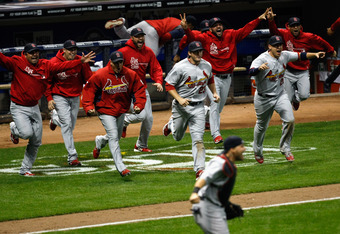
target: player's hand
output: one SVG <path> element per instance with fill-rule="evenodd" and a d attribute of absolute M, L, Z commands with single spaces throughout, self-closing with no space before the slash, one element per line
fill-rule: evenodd
<path fill-rule="evenodd" d="M 174 63 L 176 63 L 180 61 L 180 56 L 176 54 L 173 59 Z"/>
<path fill-rule="evenodd" d="M 48 108 L 51 112 L 54 108 L 55 110 L 55 104 L 56 104 L 54 100 L 52 100 L 48 102 Z"/>
<path fill-rule="evenodd" d="M 272 21 L 276 15 L 276 14 L 273 13 L 272 7 L 270 7 L 267 15 L 266 16 L 269 21 Z"/>
<path fill-rule="evenodd" d="M 134 111 L 137 115 L 138 114 L 142 111 L 141 110 L 138 106 L 134 106 Z"/>
<path fill-rule="evenodd" d="M 93 60 L 96 56 L 95 57 L 95 52 L 92 51 L 90 52 L 89 53 L 85 55 L 86 54 L 82 53 L 81 61 L 82 63 L 95 62 L 95 60 Z"/>
<path fill-rule="evenodd" d="M 186 107 L 188 104 L 189 106 L 190 100 L 183 98 L 179 99 L 181 100 L 177 100 L 181 106 Z"/>
<path fill-rule="evenodd" d="M 315 57 L 318 58 L 324 58 L 326 53 L 324 52 L 317 52 L 316 54 L 315 52 Z M 335 53 L 336 53 L 336 52 L 335 51 Z"/>
<path fill-rule="evenodd" d="M 200 201 L 200 196 L 199 198 L 198 193 L 192 193 L 189 199 L 189 201 L 193 204 L 199 203 Z"/>
<path fill-rule="evenodd" d="M 332 53 L 331 57 L 337 57 L 337 52 L 334 50 L 333 55 Z"/>
<path fill-rule="evenodd" d="M 92 109 L 88 110 L 87 114 L 91 116 L 95 114 L 95 109 Z"/>
<path fill-rule="evenodd" d="M 266 20 L 266 17 L 270 9 L 271 8 L 267 8 L 265 12 L 257 18 L 261 19 L 259 20 Z"/>
<path fill-rule="evenodd" d="M 189 27 L 188 26 L 186 19 L 186 13 L 183 13 L 183 16 L 180 14 L 181 23 L 180 23 L 183 29 L 185 30 Z"/>
<path fill-rule="evenodd" d="M 158 92 L 163 92 L 163 85 L 159 83 L 154 83 L 151 85 L 156 86 Z"/>
<path fill-rule="evenodd" d="M 328 36 L 332 36 L 334 33 L 334 32 L 331 28 L 327 28 L 327 32 Z"/>
<path fill-rule="evenodd" d="M 265 63 L 259 66 L 261 67 L 257 68 L 261 71 L 262 71 L 270 68 L 267 66 L 269 64 L 267 62 Z"/>
<path fill-rule="evenodd" d="M 214 100 L 214 102 L 217 103 L 220 101 L 220 96 L 216 93 L 213 94 Z"/>

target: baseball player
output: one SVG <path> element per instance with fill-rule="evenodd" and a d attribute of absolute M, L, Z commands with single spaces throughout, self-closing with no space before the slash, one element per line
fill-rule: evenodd
<path fill-rule="evenodd" d="M 301 61 L 314 58 L 321 58 L 325 56 L 325 52 L 314 53 L 283 51 L 283 46 L 284 42 L 281 36 L 273 36 L 269 38 L 268 45 L 268 51 L 261 54 L 252 62 L 249 73 L 255 81 L 257 89 L 255 93 L 254 101 L 254 105 L 257 118 L 256 124 L 254 130 L 254 140 L 253 147 L 256 161 L 261 164 L 264 162 L 263 153 L 263 144 L 265 133 L 274 110 L 279 114 L 282 121 L 282 135 L 280 141 L 280 150 L 285 156 L 288 161 L 293 162 L 295 158 L 291 152 L 290 144 L 293 136 L 294 128 L 294 118 L 292 106 L 287 94 L 284 89 L 284 77 L 288 62 Z"/>
<path fill-rule="evenodd" d="M 78 155 L 74 145 L 73 132 L 76 122 L 79 109 L 80 97 L 83 87 L 86 82 L 91 76 L 92 72 L 88 63 L 86 63 L 69 70 L 56 73 L 53 74 L 52 83 L 47 89 L 47 93 L 48 107 L 52 112 L 50 123 L 50 128 L 53 132 L 57 126 L 61 127 L 61 130 L 64 141 L 65 147 L 68 153 L 68 164 L 72 166 L 81 166 L 81 163 L 78 159 Z M 57 55 L 51 59 L 51 62 L 56 63 L 62 63 L 66 61 L 78 60 L 82 57 L 76 54 L 78 49 L 75 41 L 71 40 L 67 40 L 64 44 L 64 48 L 58 51 Z"/>
<path fill-rule="evenodd" d="M 172 103 L 172 115 L 168 123 L 163 128 L 163 135 L 167 136 L 172 132 L 173 136 L 176 141 L 180 141 L 183 137 L 188 126 L 192 140 L 192 153 L 194 161 L 194 170 L 196 173 L 196 179 L 200 176 L 205 167 L 205 150 L 203 142 L 203 138 L 205 126 L 204 99 L 206 98 L 206 88 L 207 84 L 213 94 L 215 102 L 218 102 L 220 98 L 216 92 L 212 70 L 210 63 L 202 59 L 203 53 L 203 48 L 201 43 L 197 41 L 189 43 L 188 50 L 188 58 L 176 63 L 165 79 L 166 83 L 166 89 L 174 99 Z"/>
<path fill-rule="evenodd" d="M 44 59 L 40 59 L 40 54 L 37 45 L 33 43 L 28 43 L 25 46 L 21 56 L 16 56 L 8 57 L 0 53 L 0 65 L 8 70 L 13 72 L 13 79 L 11 83 L 11 100 L 10 109 L 13 120 L 10 124 L 11 135 L 10 136 L 13 143 L 18 145 L 19 138 L 28 139 L 28 142 L 20 170 L 20 175 L 27 176 L 34 176 L 31 169 L 37 156 L 38 149 L 41 144 L 42 134 L 42 120 L 38 102 L 46 90 L 47 83 L 51 81 L 50 72 L 60 72 L 71 69 L 84 63 L 90 62 L 95 57 L 93 52 L 82 56 L 81 59 L 70 61 L 60 64 L 51 63 L 49 60 Z"/>
<path fill-rule="evenodd" d="M 236 45 L 253 31 L 257 27 L 261 20 L 265 20 L 269 9 L 268 7 L 265 12 L 256 19 L 246 24 L 244 27 L 237 30 L 229 29 L 224 30 L 223 21 L 219 18 L 215 17 L 209 20 L 209 31 L 201 34 L 194 34 L 187 26 L 185 14 L 184 16 L 180 15 L 181 19 L 181 24 L 188 38 L 188 41 L 200 41 L 203 45 L 205 51 L 204 55 L 204 59 L 211 63 L 214 75 L 216 90 L 221 99 L 220 103 L 213 102 L 213 97 L 210 91 L 207 89 L 207 94 L 210 101 L 210 130 L 215 144 L 223 142 L 223 139 L 220 132 L 220 114 L 222 111 L 227 99 L 232 78 L 232 73 L 237 61 L 237 52 Z"/>
<path fill-rule="evenodd" d="M 286 24 L 286 29 L 278 29 L 275 23 L 274 18 L 275 14 L 273 12 L 271 8 L 268 14 L 269 27 L 271 35 L 278 35 L 282 37 L 285 43 L 284 48 L 290 51 L 299 52 L 307 52 L 313 50 L 321 50 L 332 54 L 335 58 L 336 52 L 330 44 L 320 37 L 314 34 L 310 33 L 304 32 L 301 24 L 301 20 L 297 17 L 291 17 Z M 310 61 L 297 61 L 288 63 L 287 71 L 285 73 L 285 81 L 284 86 L 289 98 L 292 103 L 294 110 L 299 110 L 300 102 L 307 99 L 310 95 L 309 67 Z"/>
<path fill-rule="evenodd" d="M 95 113 L 95 109 L 98 113 L 98 116 L 102 123 L 107 133 L 107 142 L 109 146 L 116 167 L 122 177 L 128 176 L 132 173 L 128 170 L 123 162 L 119 144 L 119 140 L 121 136 L 122 132 L 125 113 L 130 109 L 131 99 L 133 97 L 135 98 L 134 107 L 135 114 L 143 110 L 146 100 L 144 84 L 135 72 L 123 65 L 123 53 L 116 51 L 110 55 L 110 60 L 106 67 L 98 70 L 89 80 L 86 84 L 83 90 L 83 96 L 82 101 L 84 109 L 87 114 L 91 115 Z"/>
<path fill-rule="evenodd" d="M 125 18 L 119 18 L 115 20 L 110 20 L 106 22 L 105 27 L 107 29 L 111 29 L 113 28 L 117 36 L 122 39 L 129 39 L 131 31 L 135 28 L 141 28 L 146 34 L 145 42 L 146 46 L 152 49 L 156 56 L 159 54 L 161 46 L 172 39 L 181 38 L 183 37 L 184 33 L 180 25 L 180 20 L 176 18 L 170 17 L 166 17 L 168 18 L 153 20 L 148 20 L 142 21 L 135 25 L 127 29 L 124 24 L 125 24 Z M 193 16 L 188 16 L 188 22 L 191 28 L 193 28 L 196 21 L 196 18 Z"/>
<path fill-rule="evenodd" d="M 237 168 L 234 163 L 237 161 L 241 161 L 244 159 L 243 154 L 246 149 L 243 140 L 237 136 L 229 136 L 224 143 L 224 151 L 219 155 L 210 160 L 207 165 L 206 169 L 201 176 L 196 182 L 194 186 L 194 189 L 189 199 L 192 204 L 192 210 L 195 221 L 205 233 L 229 233 L 227 221 L 235 217 L 243 216 L 243 211 L 241 207 L 230 202 L 229 199 L 235 183 L 237 172 Z"/>
<path fill-rule="evenodd" d="M 158 92 L 163 92 L 163 74 L 162 69 L 155 55 L 151 49 L 145 45 L 145 34 L 141 28 L 134 28 L 131 32 L 131 38 L 127 41 L 126 46 L 118 50 L 124 54 L 124 66 L 128 67 L 136 72 L 144 84 L 146 95 L 146 102 L 144 110 L 137 114 L 133 110 L 133 102 L 130 109 L 132 113 L 128 113 L 125 115 L 122 136 L 124 138 L 126 137 L 127 125 L 142 122 L 139 137 L 135 145 L 134 150 L 136 152 L 153 152 L 148 147 L 148 138 L 152 128 L 153 123 L 152 106 L 150 95 L 147 90 L 146 73 L 149 72 L 151 78 L 156 82 L 152 84 L 156 87 Z M 107 136 L 96 136 L 96 147 L 93 151 L 93 157 L 98 158 L 101 147 L 105 146 L 104 142 L 107 142 Z"/>
<path fill-rule="evenodd" d="M 331 90 L 331 85 L 337 78 L 340 74 L 340 66 L 338 65 L 334 70 L 328 77 L 325 81 L 324 84 L 324 91 L 325 93 L 329 93 Z M 330 26 L 332 27 L 327 28 L 327 34 L 330 36 L 332 36 L 336 30 L 338 30 L 340 27 L 340 17 Z"/>

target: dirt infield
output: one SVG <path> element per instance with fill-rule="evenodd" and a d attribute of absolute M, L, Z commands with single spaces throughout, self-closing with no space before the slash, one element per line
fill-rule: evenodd
<path fill-rule="evenodd" d="M 31 232 L 47 230 L 55 230 L 65 228 L 77 227 L 134 220 L 183 215 L 191 214 L 190 213 L 191 204 L 187 201 L 180 202 L 167 203 L 109 210 L 89 212 L 80 213 L 56 216 L 14 221 L 0 222 L 0 233 L 16 233 Z M 332 184 L 334 185 L 329 185 L 305 188 L 291 189 L 248 194 L 231 196 L 231 201 L 240 205 L 244 208 L 286 203 L 320 199 L 337 197 L 340 193 L 340 184 Z"/>
<path fill-rule="evenodd" d="M 188 201 L 160 204 L 101 211 L 81 213 L 16 221 L 0 222 L 0 233 L 9 233 L 30 232 L 96 224 L 107 223 L 148 218 L 190 214 L 190 205 Z M 282 203 L 334 197 L 339 196 L 340 192 L 340 184 L 276 191 L 232 196 L 231 200 L 245 208 L 257 206 Z M 296 123 L 340 120 L 340 95 L 313 97 L 302 103 L 300 109 L 295 114 Z M 221 115 L 221 129 L 230 129 L 250 127 L 254 127 L 256 118 L 253 104 L 239 104 L 237 105 L 227 105 L 224 109 Z M 73 135 L 76 141 L 89 141 L 94 140 L 95 136 L 99 134 L 105 134 L 105 131 L 97 117 L 79 118 Z M 171 114 L 170 110 L 154 112 L 154 122 L 151 135 L 161 135 L 163 126 L 168 120 Z M 53 131 L 49 130 L 48 121 L 44 121 L 43 126 L 43 144 L 58 143 L 63 142 L 60 130 Z M 27 141 L 20 139 L 19 145 L 13 145 L 9 138 L 10 133 L 8 124 L 0 125 L 0 148 L 23 146 L 27 145 Z M 139 132 L 140 124 L 129 125 L 127 132 L 127 137 L 138 136 Z M 275 112 L 271 121 L 271 125 L 277 125 L 281 124 L 279 117 Z"/>

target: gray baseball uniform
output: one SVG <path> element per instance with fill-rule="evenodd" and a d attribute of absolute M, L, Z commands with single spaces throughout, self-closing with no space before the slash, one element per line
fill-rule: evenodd
<path fill-rule="evenodd" d="M 205 180 L 206 184 L 199 190 L 198 194 L 200 197 L 200 202 L 192 206 L 193 214 L 196 222 L 202 229 L 206 233 L 229 233 L 226 214 L 224 206 L 229 202 L 229 198 L 235 182 L 236 174 L 237 169 L 231 161 L 223 154 L 215 157 L 209 161 L 205 170 L 199 179 Z"/>
<path fill-rule="evenodd" d="M 257 57 L 251 64 L 251 69 L 256 69 L 266 62 L 269 69 L 260 71 L 255 75 L 253 76 L 255 80 L 257 89 L 255 93 L 254 103 L 257 119 L 254 131 L 254 143 L 253 147 L 255 155 L 259 155 L 262 156 L 263 152 L 263 144 L 265 133 L 274 110 L 279 114 L 282 121 L 283 121 L 282 134 L 280 141 L 280 151 L 283 153 L 290 151 L 290 145 L 294 130 L 294 119 L 293 110 L 287 94 L 284 89 L 284 76 L 286 69 L 287 62 L 298 60 L 298 53 L 286 51 L 282 51 L 280 57 L 277 59 L 271 56 L 268 51 L 266 51 Z"/>
<path fill-rule="evenodd" d="M 167 91 L 169 86 L 174 87 L 179 95 L 183 98 L 189 99 L 190 103 L 188 106 L 184 107 L 179 104 L 177 100 L 173 100 L 172 107 L 172 115 L 168 123 L 169 128 L 173 134 L 173 136 L 176 141 L 180 141 L 183 137 L 188 126 L 189 128 L 192 140 L 192 151 L 194 162 L 194 169 L 196 172 L 205 168 L 205 150 L 203 142 L 203 138 L 205 126 L 205 119 L 204 100 L 206 97 L 206 87 L 212 77 L 212 69 L 210 63 L 202 59 L 198 65 L 192 65 L 188 59 L 184 59 L 174 66 L 165 79 L 167 86 Z"/>

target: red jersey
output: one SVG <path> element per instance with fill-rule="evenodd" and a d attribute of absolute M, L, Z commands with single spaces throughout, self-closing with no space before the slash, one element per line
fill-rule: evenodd
<path fill-rule="evenodd" d="M 167 17 L 167 18 L 156 20 L 145 20 L 148 24 L 155 28 L 159 36 L 160 37 L 161 37 L 166 33 L 171 31 L 177 27 L 180 26 L 181 20 L 171 17 Z"/>
<path fill-rule="evenodd" d="M 60 95 L 66 97 L 75 97 L 80 96 L 83 88 L 83 84 L 85 84 L 88 79 L 92 76 L 92 72 L 88 63 L 87 63 L 77 66 L 69 70 L 51 74 L 52 76 L 52 85 L 49 85 L 45 94 L 48 101 L 53 100 L 52 94 Z M 61 63 L 67 61 L 63 55 L 64 53 L 62 49 L 58 51 L 57 55 L 50 60 L 53 63 Z M 80 60 L 82 56 L 76 55 L 75 60 Z"/>
<path fill-rule="evenodd" d="M 295 52 L 308 52 L 312 50 L 319 50 L 324 51 L 328 53 L 334 52 L 334 48 L 326 41 L 319 36 L 311 33 L 303 32 L 302 27 L 298 37 L 294 37 L 288 28 L 288 26 L 286 23 L 286 29 L 278 29 L 274 20 L 269 21 L 269 30 L 272 35 L 278 35 L 282 37 L 285 43 L 285 49 Z M 289 62 L 288 65 L 290 67 L 297 70 L 309 70 L 310 61 L 308 60 L 301 61 Z"/>
<path fill-rule="evenodd" d="M 199 41 L 202 43 L 204 50 L 204 59 L 211 63 L 214 74 L 219 74 L 232 73 L 235 66 L 237 62 L 237 51 L 236 44 L 238 43 L 246 37 L 258 26 L 260 20 L 258 18 L 246 24 L 244 27 L 237 30 L 229 29 L 223 31 L 223 35 L 219 38 L 209 31 L 199 34 L 195 34 L 189 29 L 185 30 L 189 42 L 194 41 Z"/>
<path fill-rule="evenodd" d="M 340 17 L 330 26 L 332 27 L 330 27 L 332 31 L 336 31 L 340 26 Z"/>
<path fill-rule="evenodd" d="M 140 51 L 134 44 L 131 39 L 127 41 L 126 46 L 118 50 L 122 52 L 124 57 L 124 66 L 129 68 L 136 72 L 145 85 L 145 89 L 147 87 L 145 75 L 149 72 L 151 79 L 158 83 L 163 84 L 163 72 L 161 67 L 153 51 L 148 47 L 144 45 Z"/>
<path fill-rule="evenodd" d="M 21 56 L 16 56 L 8 57 L 0 53 L 0 65 L 9 70 L 13 72 L 13 79 L 11 83 L 11 100 L 17 104 L 25 106 L 34 106 L 38 104 L 38 102 L 46 90 L 48 84 L 51 80 L 50 72 L 60 72 L 77 66 L 83 63 L 79 60 L 70 61 L 60 64 L 56 64 L 52 63 L 48 60 L 44 59 L 40 59 L 36 65 L 33 65 L 29 62 L 27 60 L 25 56 L 22 51 Z"/>
<path fill-rule="evenodd" d="M 144 85 L 136 73 L 130 69 L 124 66 L 119 74 L 115 74 L 109 61 L 106 67 L 100 69 L 93 74 L 86 84 L 83 90 L 82 105 L 87 114 L 87 112 L 92 109 L 96 109 L 97 112 L 117 117 L 126 112 L 130 109 L 131 102 L 131 98 L 135 98 L 134 106 L 138 106 L 143 111 L 146 101 L 146 97 Z"/>
<path fill-rule="evenodd" d="M 179 45 L 179 49 L 182 51 L 187 45 L 188 47 L 189 42 L 190 43 L 187 38 L 187 35 L 184 35 L 180 41 Z M 192 30 L 192 34 L 193 32 L 196 36 L 197 35 L 201 34 L 201 32 L 197 30 Z"/>

